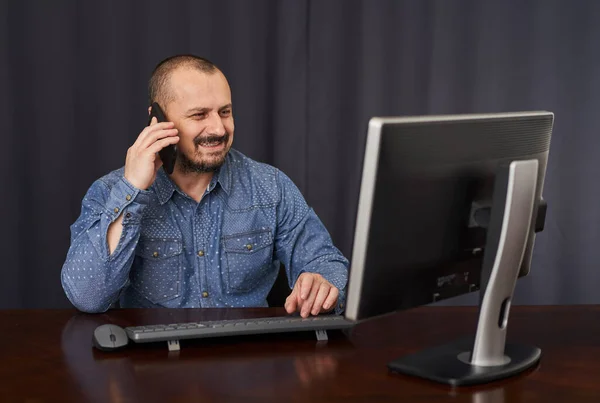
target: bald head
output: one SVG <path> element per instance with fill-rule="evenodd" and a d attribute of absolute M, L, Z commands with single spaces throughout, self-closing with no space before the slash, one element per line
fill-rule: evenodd
<path fill-rule="evenodd" d="M 208 60 L 194 55 L 176 55 L 168 58 L 159 63 L 155 68 L 151 76 L 148 87 L 149 97 L 149 105 L 156 101 L 164 108 L 174 100 L 175 96 L 169 85 L 171 76 L 174 71 L 180 69 L 189 69 L 194 70 L 211 75 L 220 71 L 215 64 Z"/>

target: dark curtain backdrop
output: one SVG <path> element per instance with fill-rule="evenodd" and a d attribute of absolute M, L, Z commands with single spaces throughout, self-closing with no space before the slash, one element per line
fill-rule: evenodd
<path fill-rule="evenodd" d="M 69 244 L 69 226 L 78 216 L 82 197 L 95 178 L 123 165 L 126 151 L 147 121 L 147 80 L 155 63 L 175 53 L 194 53 L 212 59 L 226 74 L 232 87 L 236 130 L 234 146 L 251 157 L 279 167 L 293 179 L 324 222 L 340 249 L 350 258 L 361 165 L 368 119 L 372 116 L 515 111 L 547 109 L 556 113 L 555 128 L 544 193 L 550 208 L 545 232 L 538 236 L 531 275 L 518 283 L 516 303 L 552 304 L 599 303 L 600 209 L 598 110 L 600 103 L 600 1 L 368 0 L 116 1 L 52 1 L 0 0 L 0 161 L 1 223 L 0 308 L 52 308 L 69 306 L 60 285 L 60 272 Z M 472 303 L 475 296 L 452 300 L 448 303 Z"/>

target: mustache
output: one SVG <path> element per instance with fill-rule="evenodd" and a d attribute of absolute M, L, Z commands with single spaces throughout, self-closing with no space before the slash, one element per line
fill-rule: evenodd
<path fill-rule="evenodd" d="M 193 141 L 196 146 L 213 142 L 218 142 L 222 143 L 224 142 L 228 142 L 229 138 L 229 133 L 226 132 L 224 135 L 209 134 L 209 135 L 195 137 Z"/>

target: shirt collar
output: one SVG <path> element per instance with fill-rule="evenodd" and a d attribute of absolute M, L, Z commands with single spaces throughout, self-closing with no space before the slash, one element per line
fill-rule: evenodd
<path fill-rule="evenodd" d="M 209 190 L 210 192 L 217 182 L 219 183 L 222 189 L 229 195 L 230 192 L 231 180 L 232 161 L 231 152 L 228 152 L 226 156 L 223 164 L 218 170 L 215 174 L 212 181 Z"/>
<path fill-rule="evenodd" d="M 162 167 L 158 170 L 156 178 L 154 183 L 159 201 L 161 205 L 167 202 L 171 197 L 173 193 L 177 188 L 175 184 L 169 177 Z"/>
<path fill-rule="evenodd" d="M 158 170 L 155 182 L 155 186 L 158 198 L 161 205 L 165 204 L 172 196 L 175 191 L 176 191 L 184 195 L 182 191 L 177 186 L 164 170 L 162 167 Z M 229 195 L 231 180 L 230 153 L 228 153 L 222 166 L 215 172 L 207 190 L 210 192 L 215 188 L 217 183 L 219 183 L 221 187 Z"/>

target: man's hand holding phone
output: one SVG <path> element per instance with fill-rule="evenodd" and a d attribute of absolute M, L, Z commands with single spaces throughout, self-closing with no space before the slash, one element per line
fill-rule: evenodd
<path fill-rule="evenodd" d="M 168 146 L 177 144 L 179 140 L 178 134 L 178 130 L 174 128 L 174 122 L 165 122 L 157 123 L 156 117 L 153 117 L 149 126 L 142 131 L 133 145 L 128 149 L 126 159 L 124 176 L 132 185 L 139 189 L 146 190 L 151 186 L 155 179 L 158 170 L 163 164 L 157 153 L 164 148 Z"/>

